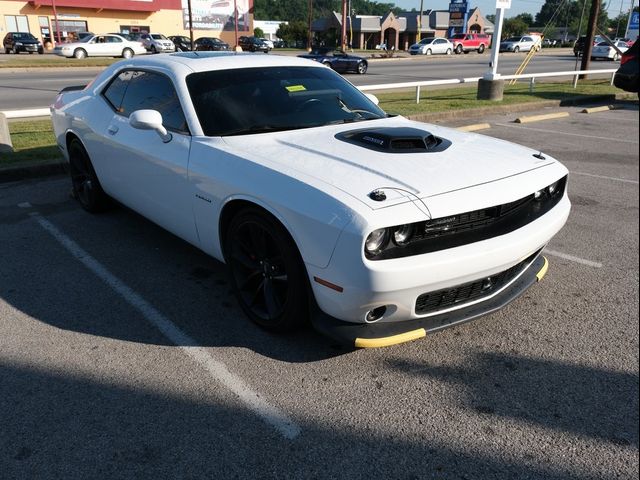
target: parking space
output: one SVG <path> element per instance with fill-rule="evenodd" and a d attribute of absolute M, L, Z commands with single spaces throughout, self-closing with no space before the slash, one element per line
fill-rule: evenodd
<path fill-rule="evenodd" d="M 69 182 L 64 177 L 0 185 L 0 353 L 0 466 L 3 478 L 276 478 L 598 479 L 637 478 L 638 466 L 638 104 L 630 103 L 623 109 L 588 115 L 572 109 L 568 118 L 523 125 L 513 124 L 513 115 L 486 118 L 492 127 L 482 133 L 531 146 L 563 161 L 571 171 L 569 192 L 574 206 L 568 223 L 547 249 L 551 268 L 543 281 L 500 312 L 409 344 L 380 349 L 351 351 L 342 348 L 309 329 L 282 336 L 271 335 L 250 324 L 231 297 L 222 265 L 127 209 L 119 208 L 99 216 L 88 215 L 69 196 Z"/>

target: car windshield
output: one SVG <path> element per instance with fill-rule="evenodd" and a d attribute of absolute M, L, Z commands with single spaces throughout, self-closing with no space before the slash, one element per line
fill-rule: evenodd
<path fill-rule="evenodd" d="M 36 39 L 32 34 L 28 33 L 14 33 L 13 35 L 14 39 L 19 40 L 36 40 Z"/>
<path fill-rule="evenodd" d="M 519 42 L 521 39 L 521 37 L 511 37 L 507 39 L 506 38 L 505 42 Z"/>
<path fill-rule="evenodd" d="M 160 34 L 151 34 L 150 37 L 156 40 L 167 40 L 167 39 L 164 35 Z"/>
<path fill-rule="evenodd" d="M 429 44 L 434 40 L 430 38 L 426 39 L 424 39 L 419 42 L 421 44 Z"/>
<path fill-rule="evenodd" d="M 356 88 L 330 69 L 314 67 L 271 67 L 267 68 L 249 68 L 193 73 L 187 77 L 187 86 L 205 136 L 225 136 L 250 134 L 307 128 L 333 124 L 348 123 L 386 117 L 385 113 Z"/>
<path fill-rule="evenodd" d="M 464 34 L 457 34 L 452 36 L 451 38 L 454 39 L 464 39 L 466 36 L 466 34 L 462 33 Z"/>

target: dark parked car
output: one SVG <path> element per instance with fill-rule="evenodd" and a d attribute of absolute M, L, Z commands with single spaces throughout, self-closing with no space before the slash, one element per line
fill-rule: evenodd
<path fill-rule="evenodd" d="M 174 44 L 176 48 L 176 51 L 191 51 L 191 41 L 189 37 L 177 35 L 178 36 L 170 36 L 168 37 Z"/>
<path fill-rule="evenodd" d="M 241 36 L 238 40 L 239 45 L 243 51 L 249 51 L 253 52 L 260 51 L 266 53 L 270 52 L 270 48 L 267 43 L 260 39 L 261 38 L 253 37 Z"/>
<path fill-rule="evenodd" d="M 637 40 L 621 57 L 621 64 L 614 77 L 614 85 L 617 87 L 626 91 L 639 93 L 639 74 L 640 66 L 639 45 Z"/>
<path fill-rule="evenodd" d="M 215 37 L 202 37 L 195 40 L 195 50 L 202 51 L 225 51 L 230 49 L 229 44 Z"/>
<path fill-rule="evenodd" d="M 368 68 L 368 64 L 367 60 L 361 57 L 344 53 L 339 51 L 333 51 L 327 48 L 316 48 L 307 54 L 299 55 L 299 57 L 311 59 L 330 67 L 334 70 L 340 73 L 354 72 L 360 74 L 365 74 Z"/>
<path fill-rule="evenodd" d="M 5 35 L 3 42 L 3 46 L 6 54 L 12 53 L 17 54 L 21 52 L 27 52 L 31 54 L 36 53 L 43 54 L 44 49 L 42 43 L 30 33 L 22 32 L 10 32 Z"/>

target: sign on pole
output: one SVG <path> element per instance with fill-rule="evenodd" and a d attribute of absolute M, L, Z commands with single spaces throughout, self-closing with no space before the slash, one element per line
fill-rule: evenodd
<path fill-rule="evenodd" d="M 496 0 L 496 8 L 506 9 L 510 9 L 511 7 L 511 0 Z"/>

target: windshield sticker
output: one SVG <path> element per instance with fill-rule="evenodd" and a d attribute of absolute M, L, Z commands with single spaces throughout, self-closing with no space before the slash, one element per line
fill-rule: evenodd
<path fill-rule="evenodd" d="M 288 92 L 295 92 L 306 91 L 306 88 L 302 85 L 290 85 L 292 86 L 287 86 L 285 87 Z"/>

